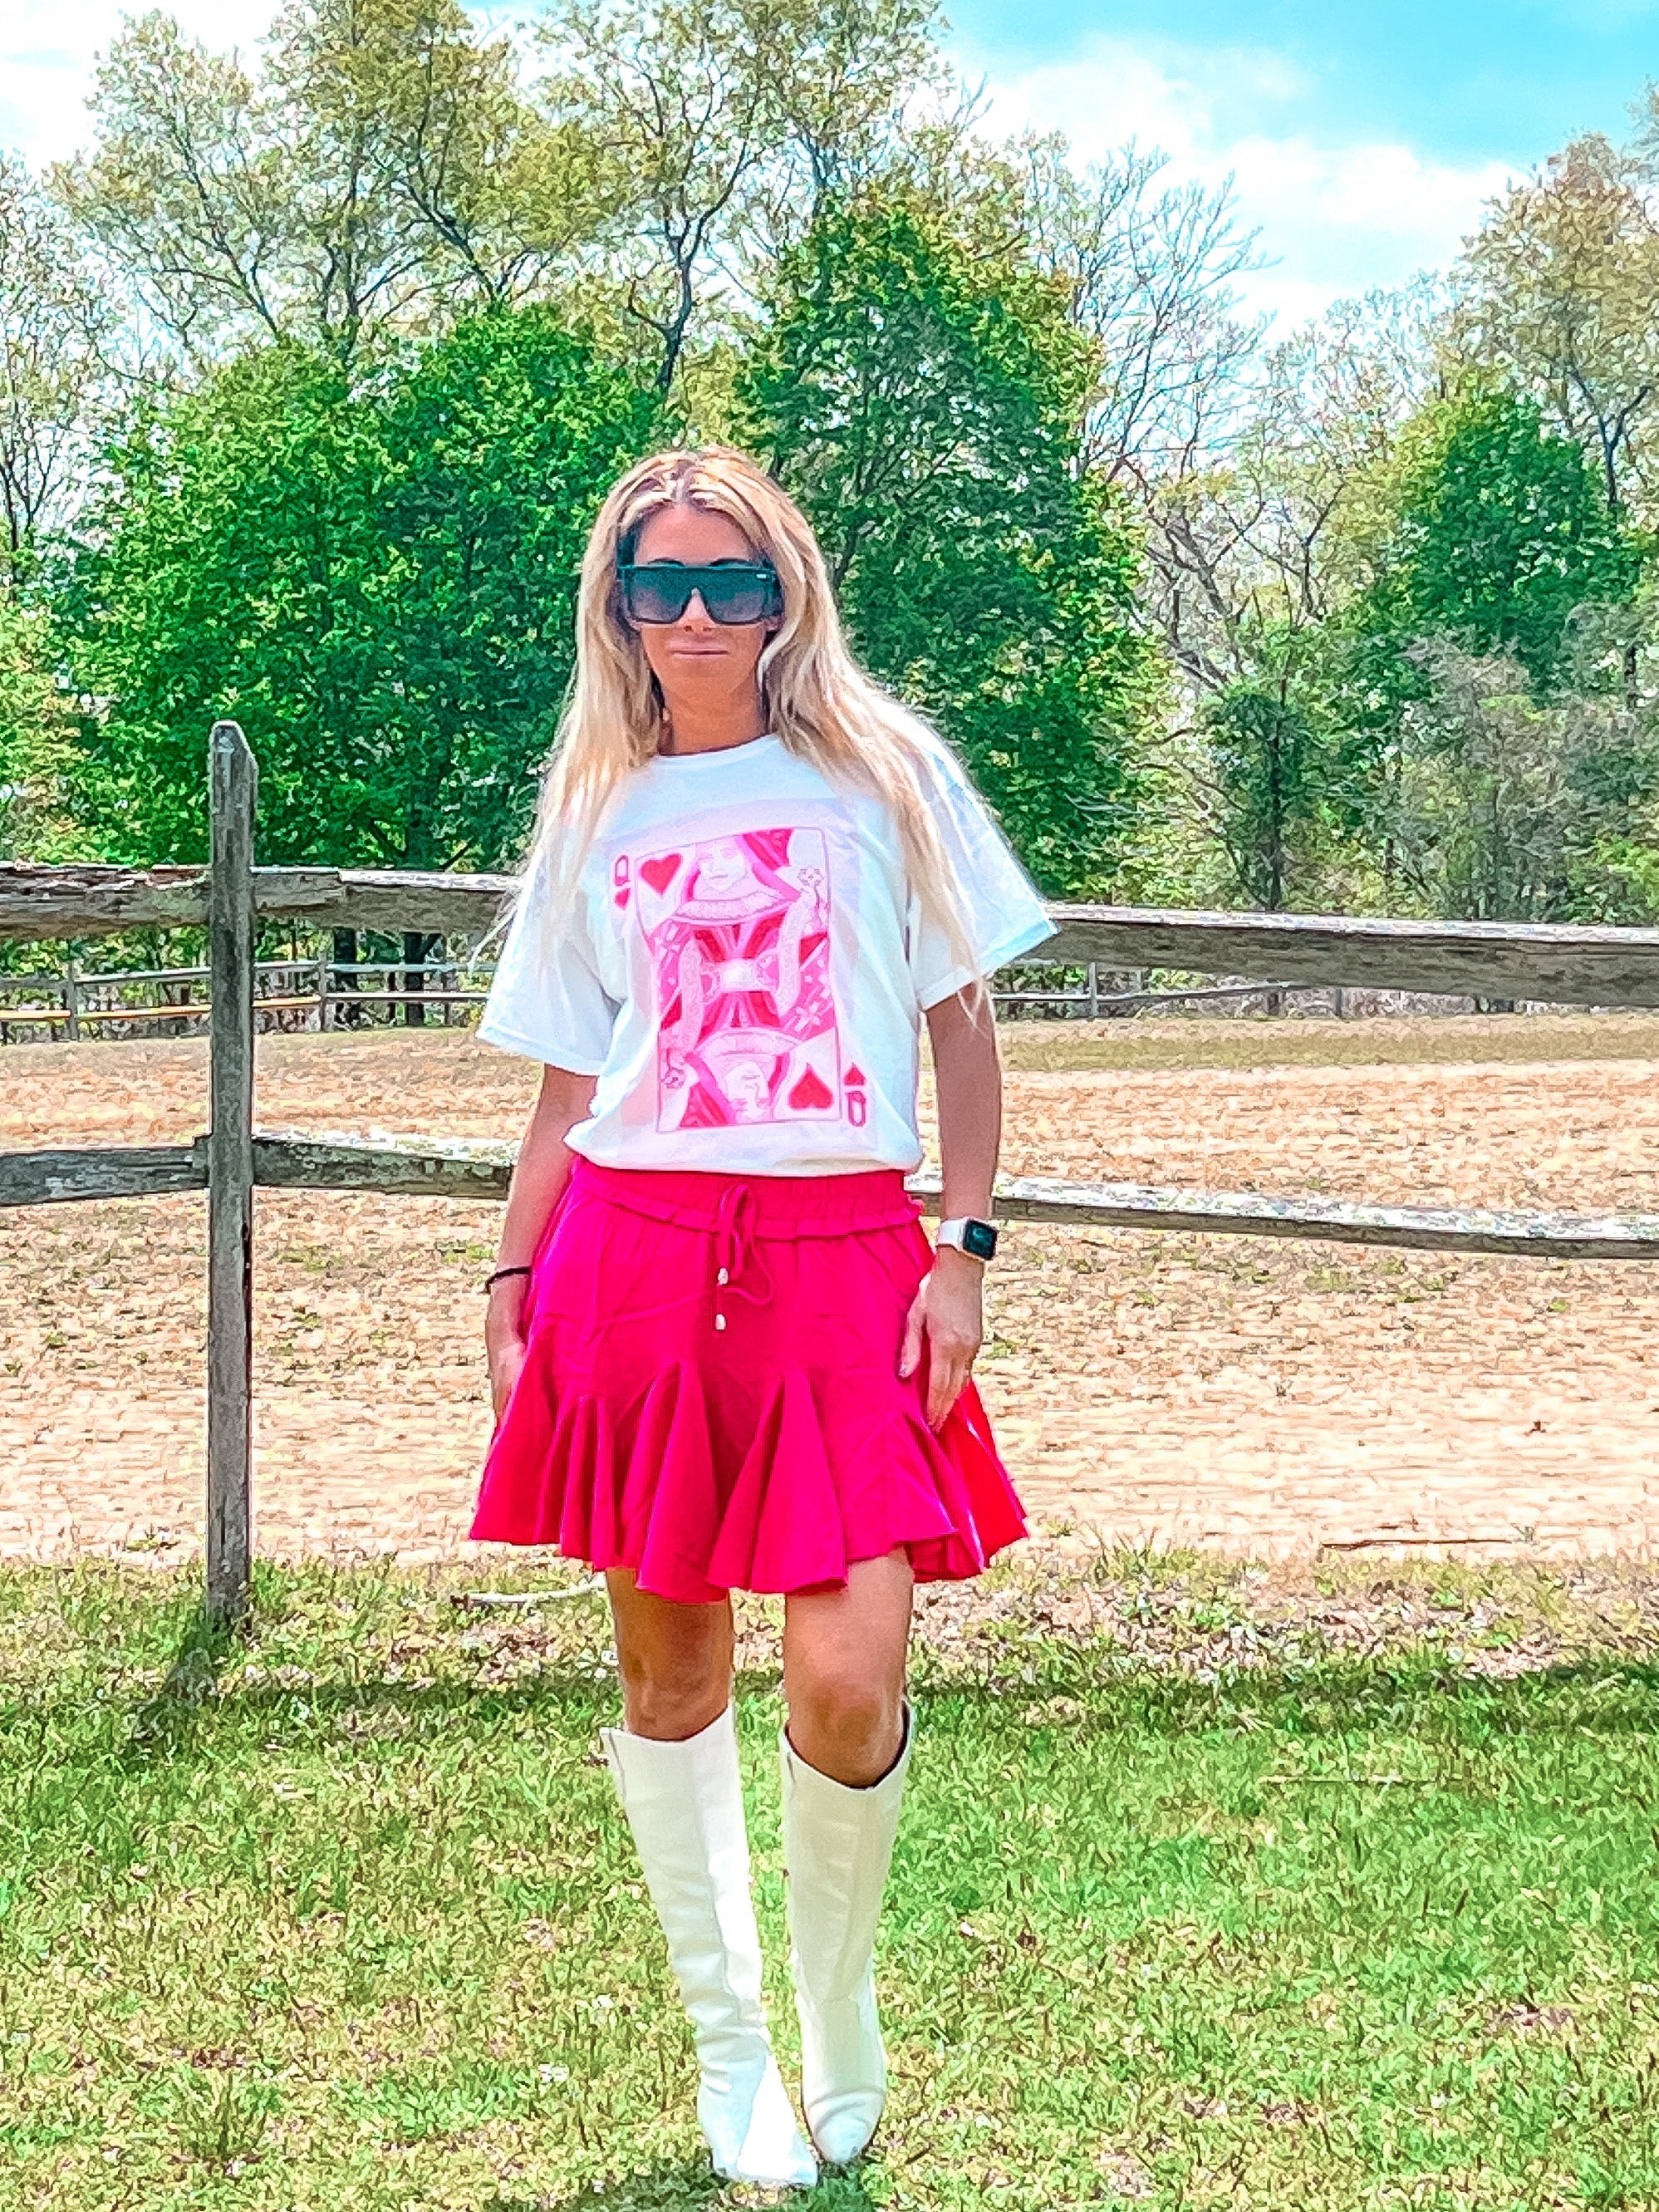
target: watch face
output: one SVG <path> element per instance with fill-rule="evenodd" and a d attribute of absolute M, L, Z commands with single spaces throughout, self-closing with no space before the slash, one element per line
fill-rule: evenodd
<path fill-rule="evenodd" d="M 993 1224 L 969 1218 L 964 1224 L 963 1233 L 963 1249 L 972 1256 L 988 1261 L 994 1255 L 998 1240 L 998 1231 Z"/>

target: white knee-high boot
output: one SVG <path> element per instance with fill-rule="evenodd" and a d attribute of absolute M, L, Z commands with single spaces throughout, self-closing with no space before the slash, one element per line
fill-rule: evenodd
<path fill-rule="evenodd" d="M 847 2163 L 868 2146 L 886 2101 L 886 2065 L 877 2014 L 872 1965 L 874 1937 L 900 1815 L 915 1727 L 907 1708 L 903 1747 L 893 1768 L 877 1784 L 861 1790 L 838 1784 L 806 1764 L 782 1736 L 784 1834 L 792 1959 L 803 2044 L 803 2100 L 810 2130 L 819 2153 L 831 2164 Z"/>
<path fill-rule="evenodd" d="M 817 2161 L 799 2130 L 772 2052 L 761 2002 L 762 1963 L 750 1884 L 750 1865 L 732 1712 L 730 1706 L 718 1720 L 686 1742 L 657 1741 L 612 1729 L 601 1731 L 605 1752 L 662 1926 L 683 2000 L 692 2022 L 701 2071 L 698 2116 L 717 2171 L 722 2177 L 781 2187 L 811 2187 L 817 2179 Z"/>

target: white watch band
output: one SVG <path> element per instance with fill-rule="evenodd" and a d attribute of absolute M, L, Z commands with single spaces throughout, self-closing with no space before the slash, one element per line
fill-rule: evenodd
<path fill-rule="evenodd" d="M 935 1247 L 949 1247 L 965 1252 L 967 1256 L 979 1258 L 980 1255 L 966 1252 L 964 1234 L 969 1217 L 961 1217 L 940 1221 L 935 1237 Z M 979 1263 L 982 1266 L 987 1264 L 981 1257 Z"/>

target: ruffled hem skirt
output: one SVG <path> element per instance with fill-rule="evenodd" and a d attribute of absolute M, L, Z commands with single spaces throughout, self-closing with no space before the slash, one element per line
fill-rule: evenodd
<path fill-rule="evenodd" d="M 1026 1530 L 1022 1511 L 971 1382 L 937 1433 L 926 1420 L 927 1371 L 903 1381 L 896 1372 L 908 1312 L 933 1253 L 896 1170 L 799 1179 L 615 1169 L 579 1160 L 536 1256 L 527 1301 L 527 1358 L 490 1444 L 471 1538 L 554 1547 L 598 1569 L 629 1568 L 644 1590 L 681 1603 L 714 1602 L 733 1589 L 781 1594 L 840 1586 L 851 1563 L 906 1549 L 918 1581 L 967 1579 Z"/>

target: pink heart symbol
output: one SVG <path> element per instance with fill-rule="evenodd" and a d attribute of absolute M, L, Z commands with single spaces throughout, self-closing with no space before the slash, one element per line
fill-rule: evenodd
<path fill-rule="evenodd" d="M 647 860 L 642 863 L 641 872 L 653 890 L 659 895 L 665 891 L 681 865 L 682 856 L 677 852 Z"/>
<path fill-rule="evenodd" d="M 845 1073 L 844 1081 L 848 1087 L 858 1087 L 865 1085 L 866 1079 L 862 1072 L 857 1066 L 854 1065 L 848 1067 Z"/>
<path fill-rule="evenodd" d="M 630 894 L 629 886 L 624 885 L 614 893 L 614 902 L 619 908 L 626 907 Z"/>
<path fill-rule="evenodd" d="M 826 1108 L 833 1103 L 832 1094 L 813 1069 L 808 1066 L 787 1095 L 789 1106 L 799 1110 Z"/>

